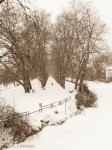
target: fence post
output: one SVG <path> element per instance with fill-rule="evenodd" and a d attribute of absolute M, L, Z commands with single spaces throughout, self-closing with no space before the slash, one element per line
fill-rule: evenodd
<path fill-rule="evenodd" d="M 39 108 L 40 106 L 39 111 L 42 112 L 42 103 L 39 103 Z"/>

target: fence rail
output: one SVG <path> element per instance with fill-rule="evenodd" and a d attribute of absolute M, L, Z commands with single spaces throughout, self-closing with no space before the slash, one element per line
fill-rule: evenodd
<path fill-rule="evenodd" d="M 71 97 L 68 97 L 60 101 L 57 101 L 53 103 L 46 105 L 42 106 L 40 110 L 43 110 L 48 108 L 52 108 L 63 104 L 64 103 L 69 102 L 71 99 Z"/>
<path fill-rule="evenodd" d="M 26 117 L 34 113 L 40 112 L 38 113 L 40 113 L 44 110 L 50 108 L 50 109 L 56 107 L 60 105 L 65 104 L 65 115 L 66 113 L 66 103 L 72 100 L 71 97 L 71 96 L 68 97 L 63 99 L 59 101 L 56 101 L 56 102 L 45 105 L 42 105 L 42 103 L 39 103 L 39 109 L 35 111 L 31 112 L 27 111 L 22 113 L 14 114 L 12 114 L 8 117 L 2 118 L 2 120 L 0 120 L 0 123 L 4 122 L 10 118 L 12 118 L 16 119 L 21 117 L 26 116 Z"/>

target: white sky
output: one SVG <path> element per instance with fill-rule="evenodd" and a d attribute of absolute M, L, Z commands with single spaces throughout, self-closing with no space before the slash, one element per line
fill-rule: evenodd
<path fill-rule="evenodd" d="M 98 11 L 99 14 L 104 21 L 107 25 L 109 29 L 109 36 L 107 37 L 108 39 L 109 45 L 112 45 L 111 38 L 112 40 L 112 0 L 90 0 L 93 2 L 94 6 Z M 32 0 L 30 1 L 34 1 L 35 6 L 39 7 L 43 9 L 45 9 L 49 12 L 52 13 L 52 20 L 54 21 L 56 17 L 59 13 L 61 13 L 62 10 L 67 7 L 70 0 Z M 81 0 L 84 1 L 90 1 L 88 0 Z M 111 47 L 112 49 L 112 46 Z"/>

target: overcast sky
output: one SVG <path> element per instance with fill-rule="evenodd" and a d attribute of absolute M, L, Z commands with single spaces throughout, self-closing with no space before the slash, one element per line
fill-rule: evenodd
<path fill-rule="evenodd" d="M 109 29 L 109 34 L 108 39 L 109 45 L 112 45 L 111 38 L 112 40 L 112 0 L 91 0 L 95 8 L 97 9 L 99 14 L 104 21 L 107 25 Z M 45 9 L 52 14 L 52 20 L 54 21 L 56 17 L 59 13 L 61 13 L 62 10 L 67 7 L 70 0 L 33 0 L 35 5 L 36 6 L 41 7 L 39 8 Z M 81 0 L 84 1 L 89 1 L 87 0 Z M 112 49 L 112 46 L 111 47 Z"/>

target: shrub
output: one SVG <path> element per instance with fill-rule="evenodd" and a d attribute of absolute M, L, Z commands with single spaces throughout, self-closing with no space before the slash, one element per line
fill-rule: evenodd
<path fill-rule="evenodd" d="M 87 84 L 85 82 L 83 85 L 83 91 L 87 93 L 91 92 L 90 91 L 88 88 Z"/>
<path fill-rule="evenodd" d="M 0 140 L 1 148 L 0 146 L 1 150 L 3 147 L 8 147 L 8 145 L 22 142 L 23 141 L 28 137 L 37 133 L 37 131 L 33 129 L 33 128 L 29 123 L 27 118 L 25 117 L 27 116 L 20 116 L 22 115 L 16 112 L 15 111 L 12 107 L 6 106 L 8 107 L 4 106 L 5 107 L 1 106 L 0 106 L 0 114 L 1 112 L 0 119 Z"/>
<path fill-rule="evenodd" d="M 22 118 L 19 114 L 15 113 L 14 116 L 15 114 L 14 118 L 13 116 L 8 118 L 4 123 L 4 128 L 10 128 L 11 130 L 10 134 L 13 136 L 13 141 L 17 143 L 19 143 L 23 141 L 28 137 L 32 135 L 37 131 L 33 130 L 32 126 L 29 124 L 27 119 L 23 117 Z"/>
<path fill-rule="evenodd" d="M 8 117 L 12 112 L 13 114 L 13 110 L 12 107 L 8 106 L 6 106 L 6 103 L 4 99 L 0 97 L 0 119 L 1 121 L 5 119 L 4 118 Z"/>
<path fill-rule="evenodd" d="M 83 88 L 83 92 L 78 92 L 75 97 L 77 101 L 76 102 L 77 108 L 79 109 L 83 109 L 85 107 L 96 107 L 96 104 L 95 103 L 97 99 L 97 96 L 89 90 L 86 84 L 84 84 Z"/>

